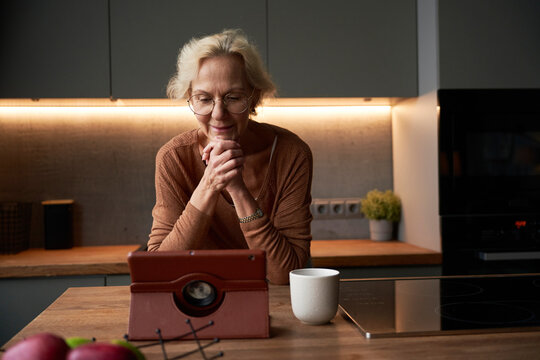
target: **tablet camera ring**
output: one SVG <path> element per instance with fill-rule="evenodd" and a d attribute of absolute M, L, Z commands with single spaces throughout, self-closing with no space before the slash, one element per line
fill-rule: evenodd
<path fill-rule="evenodd" d="M 195 280 L 188 283 L 183 287 L 182 292 L 183 297 L 186 302 L 193 306 L 198 307 L 205 307 L 210 305 L 216 300 L 217 296 L 217 292 L 214 286 L 206 281 L 199 280 Z"/>

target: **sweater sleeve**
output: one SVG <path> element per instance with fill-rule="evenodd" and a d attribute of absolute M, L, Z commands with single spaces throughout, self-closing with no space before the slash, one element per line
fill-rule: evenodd
<path fill-rule="evenodd" d="M 153 218 L 152 228 L 147 246 L 149 251 L 164 250 L 184 250 L 205 247 L 203 243 L 210 226 L 211 218 L 194 207 L 189 201 L 189 196 L 178 182 L 187 178 L 184 168 L 174 157 L 164 151 L 160 151 L 156 159 L 156 173 L 155 177 L 156 195 L 156 202 L 152 212 Z"/>
<path fill-rule="evenodd" d="M 310 211 L 312 171 L 312 153 L 304 143 L 305 148 L 290 160 L 290 165 L 284 166 L 278 165 L 278 185 L 275 209 L 272 221 L 266 213 L 262 218 L 240 225 L 249 247 L 264 249 L 267 255 L 267 278 L 274 284 L 288 284 L 288 275 L 291 270 L 305 266 L 310 255 L 311 231 L 310 227 L 312 216 Z"/>

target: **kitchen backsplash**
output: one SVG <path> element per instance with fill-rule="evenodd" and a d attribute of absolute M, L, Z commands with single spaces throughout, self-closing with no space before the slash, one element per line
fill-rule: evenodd
<path fill-rule="evenodd" d="M 40 247 L 43 243 L 43 228 L 40 201 L 56 199 L 75 199 L 75 245 L 90 245 L 146 243 L 152 220 L 151 213 L 155 198 L 154 189 L 154 167 L 155 155 L 160 146 L 177 134 L 197 126 L 196 120 L 186 107 L 142 107 L 0 107 L 0 201 L 28 201 L 34 203 L 31 247 Z M 313 198 L 333 198 L 360 197 L 373 188 L 388 189 L 393 187 L 392 158 L 391 108 L 387 106 L 320 106 L 316 107 L 267 107 L 260 110 L 256 121 L 267 122 L 290 129 L 310 145 L 314 158 Z M 313 239 L 368 238 L 367 219 L 325 219 L 312 222 Z"/>

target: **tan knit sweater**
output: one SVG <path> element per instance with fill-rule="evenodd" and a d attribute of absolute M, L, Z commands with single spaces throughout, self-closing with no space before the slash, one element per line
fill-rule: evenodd
<path fill-rule="evenodd" d="M 265 249 L 267 257 L 267 277 L 272 283 L 287 284 L 289 270 L 304 267 L 309 257 L 311 236 L 310 225 L 312 218 L 309 207 L 311 202 L 312 155 L 308 145 L 292 132 L 269 124 L 257 123 L 252 121 L 250 126 L 269 126 L 277 137 L 277 143 L 262 186 L 261 192 L 256 200 L 265 215 L 251 222 L 240 224 L 235 209 L 220 195 L 213 217 L 199 211 L 189 201 L 205 170 L 205 166 L 200 156 L 197 139 L 197 129 L 175 136 L 159 150 L 156 159 L 156 202 L 153 212 L 153 224 L 148 243 L 148 250 L 187 250 L 184 239 L 200 239 L 201 249 L 236 249 L 240 248 Z"/>

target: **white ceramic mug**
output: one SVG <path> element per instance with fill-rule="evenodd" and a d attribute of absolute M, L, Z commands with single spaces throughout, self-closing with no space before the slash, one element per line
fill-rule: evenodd
<path fill-rule="evenodd" d="M 307 268 L 290 271 L 289 275 L 291 300 L 292 309 L 295 316 L 304 323 L 312 325 L 317 325 L 326 324 L 334 318 L 337 312 L 339 296 L 339 280 L 340 274 L 338 270 L 319 268 Z"/>

